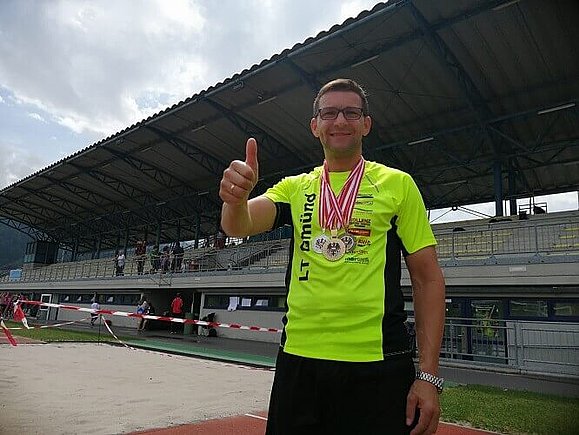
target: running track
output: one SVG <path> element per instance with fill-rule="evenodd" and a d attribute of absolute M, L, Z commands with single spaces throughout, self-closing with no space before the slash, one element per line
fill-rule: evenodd
<path fill-rule="evenodd" d="M 258 413 L 248 414 L 220 419 L 209 420 L 193 424 L 179 426 L 168 428 L 136 432 L 132 435 L 219 435 L 264 435 L 266 424 L 266 412 L 260 412 Z M 440 423 L 436 435 L 480 435 L 493 433 L 452 424 Z"/>

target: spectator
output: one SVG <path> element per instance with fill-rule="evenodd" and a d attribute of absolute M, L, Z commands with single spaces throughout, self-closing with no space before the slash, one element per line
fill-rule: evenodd
<path fill-rule="evenodd" d="M 143 298 L 137 308 L 137 314 L 146 315 L 150 314 L 150 305 L 145 296 Z M 146 325 L 146 319 L 145 319 L 141 317 L 138 326 L 137 331 L 143 331 Z"/>
<path fill-rule="evenodd" d="M 173 257 L 173 261 L 171 267 L 172 272 L 181 272 L 182 263 L 184 254 L 184 250 L 181 246 L 179 242 L 177 241 L 173 249 L 172 253 Z"/>
<path fill-rule="evenodd" d="M 151 251 L 150 264 L 151 262 L 151 273 L 156 273 L 160 268 L 160 256 L 159 245 L 157 244 L 156 243 Z"/>
<path fill-rule="evenodd" d="M 91 318 L 90 323 L 92 328 L 93 327 L 97 319 L 99 318 L 100 314 L 96 313 L 91 313 Z M 100 310 L 100 306 L 98 302 L 98 298 L 95 297 L 91 305 L 91 309 L 96 310 Z"/>
<path fill-rule="evenodd" d="M 142 241 L 138 240 L 136 244 L 135 251 L 135 258 L 137 266 L 137 271 L 138 275 L 142 275 L 143 273 L 146 256 L 146 241 Z"/>
<path fill-rule="evenodd" d="M 125 256 L 124 251 L 120 251 L 117 256 L 116 259 L 117 270 L 116 271 L 116 276 L 123 276 L 124 274 L 125 260 Z"/>
<path fill-rule="evenodd" d="M 168 271 L 170 266 L 170 253 L 169 246 L 164 246 L 162 250 L 160 261 L 161 272 L 164 273 Z"/>
<path fill-rule="evenodd" d="M 183 301 L 180 293 L 177 293 L 171 304 L 171 317 L 179 318 L 183 318 Z M 171 334 L 177 334 L 178 326 L 175 322 L 171 322 Z"/>

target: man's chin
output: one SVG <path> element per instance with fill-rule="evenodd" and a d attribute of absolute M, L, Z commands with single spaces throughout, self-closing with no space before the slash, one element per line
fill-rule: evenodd
<path fill-rule="evenodd" d="M 331 143 L 324 146 L 325 153 L 338 157 L 347 157 L 359 154 L 361 151 L 361 147 L 356 144 L 348 143 Z"/>

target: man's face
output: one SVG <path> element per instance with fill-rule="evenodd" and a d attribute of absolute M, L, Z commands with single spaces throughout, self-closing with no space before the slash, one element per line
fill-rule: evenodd
<path fill-rule="evenodd" d="M 311 128 L 313 135 L 319 139 L 323 147 L 326 158 L 330 157 L 349 157 L 361 154 L 362 138 L 369 133 L 371 126 L 371 117 L 362 115 L 361 119 L 353 120 L 349 120 L 345 118 L 344 113 L 340 112 L 335 120 L 327 120 L 321 119 L 320 114 L 311 119 Z M 362 102 L 360 96 L 353 92 L 347 91 L 331 91 L 322 96 L 319 103 L 319 108 L 323 109 L 331 107 L 339 109 L 350 108 L 362 108 Z"/>

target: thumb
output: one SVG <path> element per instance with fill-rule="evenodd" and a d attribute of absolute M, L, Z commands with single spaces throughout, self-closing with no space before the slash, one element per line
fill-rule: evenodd
<path fill-rule="evenodd" d="M 258 172 L 258 168 L 259 164 L 258 165 L 257 150 L 257 143 L 255 138 L 248 138 L 246 145 L 246 156 L 245 163 L 252 168 L 255 174 L 256 178 L 257 183 Z"/>

